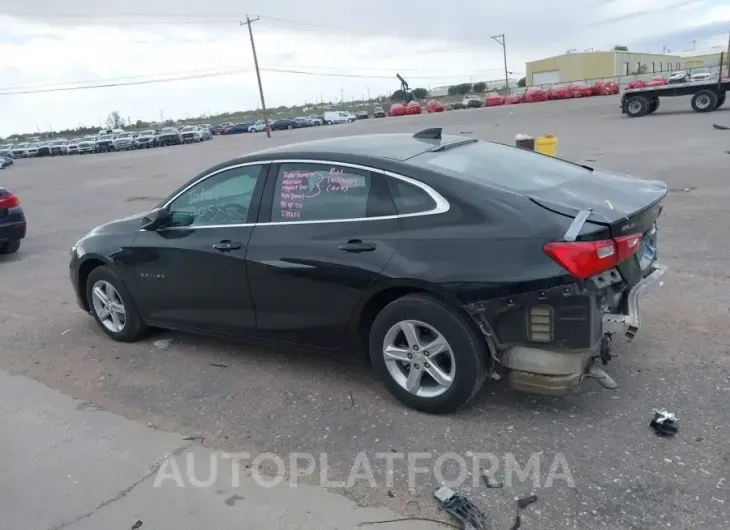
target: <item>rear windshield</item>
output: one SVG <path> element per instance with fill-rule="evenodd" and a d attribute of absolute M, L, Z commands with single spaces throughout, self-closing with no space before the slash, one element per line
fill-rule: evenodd
<path fill-rule="evenodd" d="M 590 173 L 588 169 L 559 159 L 531 152 L 527 150 L 490 142 L 479 141 L 450 148 L 440 152 L 426 152 L 409 159 L 409 163 L 428 169 L 437 171 L 463 180 L 495 186 L 515 192 L 529 192 L 561 185 Z"/>

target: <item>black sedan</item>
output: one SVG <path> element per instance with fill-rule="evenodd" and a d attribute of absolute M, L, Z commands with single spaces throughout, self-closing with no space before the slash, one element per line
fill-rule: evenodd
<path fill-rule="evenodd" d="M 21 240 L 26 236 L 26 219 L 18 197 L 5 188 L 0 187 L 0 254 L 10 254 L 19 251 Z"/>
<path fill-rule="evenodd" d="M 299 128 L 302 126 L 298 122 L 292 119 L 281 119 L 276 121 L 271 124 L 271 130 L 283 130 L 287 129 L 290 130 L 295 128 Z"/>
<path fill-rule="evenodd" d="M 70 275 L 79 303 L 113 340 L 137 341 L 152 327 L 337 350 L 351 356 L 364 351 L 391 393 L 408 406 L 435 413 L 452 412 L 471 400 L 499 366 L 515 389 L 560 395 L 576 389 L 589 375 L 608 387 L 613 380 L 594 364 L 595 350 L 608 362 L 612 340 L 634 336 L 639 326 L 639 298 L 666 270 L 657 260 L 657 221 L 667 189 L 663 183 L 610 174 L 518 148 L 457 136 L 442 136 L 439 128 L 413 134 L 390 134 L 341 137 L 278 147 L 221 163 L 193 177 L 150 211 L 98 226 L 71 248 Z"/>
<path fill-rule="evenodd" d="M 13 165 L 14 161 L 13 157 L 7 156 L 0 156 L 0 169 L 3 169 L 8 166 Z"/>

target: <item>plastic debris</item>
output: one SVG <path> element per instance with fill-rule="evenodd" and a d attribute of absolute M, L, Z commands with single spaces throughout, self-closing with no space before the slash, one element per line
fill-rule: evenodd
<path fill-rule="evenodd" d="M 153 344 L 156 348 L 165 349 L 169 347 L 172 341 L 171 339 L 163 339 L 153 342 Z"/>
<path fill-rule="evenodd" d="M 137 520 L 131 528 L 131 530 L 138 530 L 141 526 L 142 528 L 143 523 L 141 520 Z"/>
<path fill-rule="evenodd" d="M 518 498 L 517 504 L 520 509 L 523 509 L 537 501 L 538 499 L 536 495 L 530 495 L 530 496 L 519 499 Z"/>
<path fill-rule="evenodd" d="M 679 429 L 678 424 L 678 420 L 674 414 L 669 412 L 664 409 L 654 409 L 654 416 L 650 424 L 650 425 L 658 436 L 669 437 L 676 435 Z"/>
<path fill-rule="evenodd" d="M 717 124 L 713 124 L 713 128 L 717 129 L 718 130 L 730 130 L 730 126 L 725 126 Z"/>
<path fill-rule="evenodd" d="M 209 362 L 210 366 L 222 368 L 226 368 L 229 366 L 225 363 L 219 362 L 213 362 L 215 363 L 210 363 Z"/>
<path fill-rule="evenodd" d="M 509 530 L 516 530 L 521 527 L 521 523 L 520 510 L 525 508 L 538 500 L 537 496 L 533 494 L 527 497 L 521 498 L 517 500 L 517 511 L 513 525 Z"/>
<path fill-rule="evenodd" d="M 481 477 L 486 487 L 492 489 L 502 488 L 504 485 L 502 481 L 496 478 L 484 471 L 482 471 Z"/>
<path fill-rule="evenodd" d="M 441 487 L 435 492 L 435 496 L 443 506 L 446 512 L 459 521 L 464 525 L 464 530 L 486 530 L 488 527 L 488 521 L 486 515 L 475 505 L 470 500 L 447 487 Z"/>

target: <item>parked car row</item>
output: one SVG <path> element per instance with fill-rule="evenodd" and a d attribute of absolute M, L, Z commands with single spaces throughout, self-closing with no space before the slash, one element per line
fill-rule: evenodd
<path fill-rule="evenodd" d="M 346 111 L 328 111 L 321 115 L 312 115 L 304 117 L 289 118 L 274 120 L 269 120 L 269 131 L 282 130 L 288 130 L 325 125 L 331 125 L 341 123 L 350 123 L 362 118 L 362 117 Z M 246 133 L 253 133 L 264 132 L 266 128 L 265 120 L 250 120 L 236 124 L 226 123 L 213 126 L 217 133 L 223 135 L 230 135 Z M 380 107 L 380 113 L 384 116 L 384 111 Z"/>
<path fill-rule="evenodd" d="M 14 145 L 10 144 L 0 146 L 0 157 L 17 158 L 24 158 L 94 153 L 128 150 L 200 142 L 211 139 L 213 135 L 210 125 L 188 125 L 180 127 L 164 127 L 159 130 L 150 129 L 141 131 L 102 130 L 97 134 L 71 139 L 57 139 L 52 141 L 23 143 Z"/>

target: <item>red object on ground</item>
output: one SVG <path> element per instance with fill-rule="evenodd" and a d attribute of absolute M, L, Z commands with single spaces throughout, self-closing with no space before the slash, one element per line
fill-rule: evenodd
<path fill-rule="evenodd" d="M 406 109 L 403 105 L 399 103 L 395 103 L 390 106 L 389 113 L 390 116 L 402 116 L 406 114 Z"/>
<path fill-rule="evenodd" d="M 662 77 L 653 77 L 652 79 L 647 82 L 646 82 L 644 86 L 648 87 L 663 86 L 668 84 L 668 81 Z"/>
<path fill-rule="evenodd" d="M 522 97 L 522 101 L 525 103 L 538 102 L 548 101 L 548 92 L 539 87 L 531 87 L 527 88 Z"/>
<path fill-rule="evenodd" d="M 509 95 L 504 98 L 504 103 L 505 105 L 514 104 L 518 104 L 522 103 L 522 96 L 520 95 Z"/>
<path fill-rule="evenodd" d="M 407 105 L 405 109 L 407 115 L 413 115 L 420 114 L 422 113 L 422 109 L 421 104 L 415 101 L 410 101 Z"/>
<path fill-rule="evenodd" d="M 504 98 L 496 92 L 488 93 L 484 100 L 484 105 L 488 107 L 495 106 L 499 106 L 504 104 Z"/>
<path fill-rule="evenodd" d="M 575 83 L 570 86 L 570 90 L 573 98 L 589 97 L 593 95 L 593 91 L 587 84 L 583 83 Z"/>
<path fill-rule="evenodd" d="M 429 113 L 442 112 L 446 109 L 445 108 L 444 105 L 439 102 L 435 100 L 430 100 L 427 104 L 426 108 Z"/>
<path fill-rule="evenodd" d="M 549 99 L 553 100 L 568 99 L 574 97 L 569 87 L 562 85 L 554 85 L 548 89 L 548 95 Z"/>
<path fill-rule="evenodd" d="M 631 81 L 626 85 L 626 89 L 642 88 L 646 86 L 646 82 L 642 80 L 639 79 L 635 79 Z"/>

